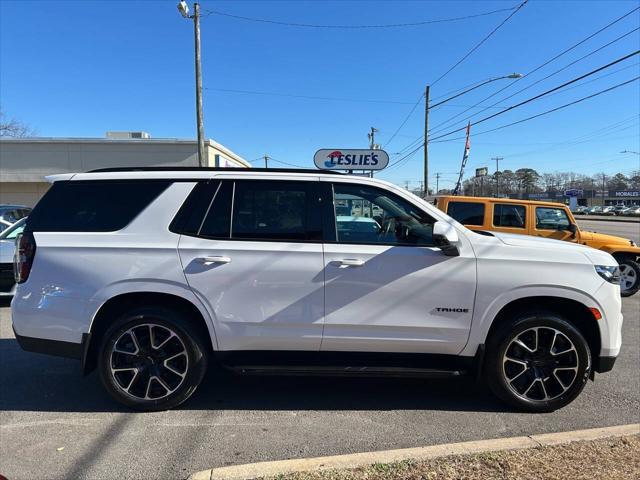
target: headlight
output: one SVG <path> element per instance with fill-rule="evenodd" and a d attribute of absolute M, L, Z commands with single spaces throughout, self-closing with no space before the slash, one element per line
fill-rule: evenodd
<path fill-rule="evenodd" d="M 605 280 L 611 283 L 615 284 L 619 284 L 620 280 L 620 271 L 618 266 L 613 266 L 595 265 L 595 269 L 598 274 Z"/>

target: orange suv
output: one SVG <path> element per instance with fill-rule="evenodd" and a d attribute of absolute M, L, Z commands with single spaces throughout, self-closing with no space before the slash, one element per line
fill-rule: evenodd
<path fill-rule="evenodd" d="M 602 250 L 614 256 L 620 265 L 621 276 L 620 280 L 621 294 L 624 298 L 635 294 L 640 288 L 640 249 L 632 240 L 615 236 L 580 230 L 568 206 L 558 203 L 500 198 L 456 196 L 444 196 L 436 198 L 436 206 L 453 218 L 472 230 L 491 231 L 539 236 L 578 243 Z"/>

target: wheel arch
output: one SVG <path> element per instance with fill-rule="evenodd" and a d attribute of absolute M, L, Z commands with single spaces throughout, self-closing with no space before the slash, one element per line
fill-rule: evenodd
<path fill-rule="evenodd" d="M 144 306 L 159 306 L 168 308 L 177 309 L 187 314 L 187 318 L 191 319 L 192 325 L 203 335 L 210 339 L 207 343 L 212 353 L 216 348 L 216 338 L 212 326 L 206 321 L 205 314 L 191 301 L 181 296 L 171 293 L 152 291 L 137 291 L 118 294 L 110 298 L 101 305 L 93 317 L 83 348 L 82 368 L 83 374 L 88 374 L 96 367 L 96 363 L 100 341 L 110 325 L 110 320 L 132 308 Z"/>
<path fill-rule="evenodd" d="M 592 361 L 596 368 L 601 348 L 601 337 L 599 325 L 589 307 L 577 300 L 563 297 L 544 295 L 518 298 L 504 305 L 496 315 L 485 337 L 485 342 L 503 325 L 520 313 L 528 311 L 548 311 L 562 316 L 577 329 L 584 337 L 591 351 Z"/>

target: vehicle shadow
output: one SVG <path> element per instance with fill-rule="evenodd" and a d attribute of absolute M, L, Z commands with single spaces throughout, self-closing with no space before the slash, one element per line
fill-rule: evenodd
<path fill-rule="evenodd" d="M 471 378 L 459 378 L 431 380 L 421 379 L 330 377 L 240 376 L 218 368 L 212 368 L 206 376 L 200 388 L 180 410 L 364 410 L 431 410 L 496 412 L 509 411 L 509 407 L 497 401 Z M 26 352 L 21 350 L 15 338 L 0 339 L 0 406 L 5 411 L 88 412 L 125 412 L 132 411 L 113 401 L 103 389 L 95 372 L 82 378 L 78 361 Z"/>

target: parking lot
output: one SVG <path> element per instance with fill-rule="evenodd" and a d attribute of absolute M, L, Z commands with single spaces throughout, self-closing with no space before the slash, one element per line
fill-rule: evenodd
<path fill-rule="evenodd" d="M 0 308 L 0 473 L 11 479 L 42 478 L 184 478 L 191 472 L 217 466 L 265 460 L 337 454 L 386 449 L 624 424 L 640 421 L 640 294 L 623 300 L 623 349 L 612 373 L 597 375 L 595 383 L 589 382 L 583 394 L 569 406 L 552 414 L 522 414 L 510 410 L 470 379 L 444 380 L 404 380 L 261 377 L 237 377 L 214 371 L 209 373 L 203 386 L 186 405 L 174 411 L 154 413 L 133 413 L 109 400 L 95 374 L 82 378 L 76 361 L 22 352 L 13 337 L 7 301 Z M 611 229 L 628 227 L 599 221 L 598 232 L 624 234 Z M 630 237 L 639 227 L 631 224 Z"/>

